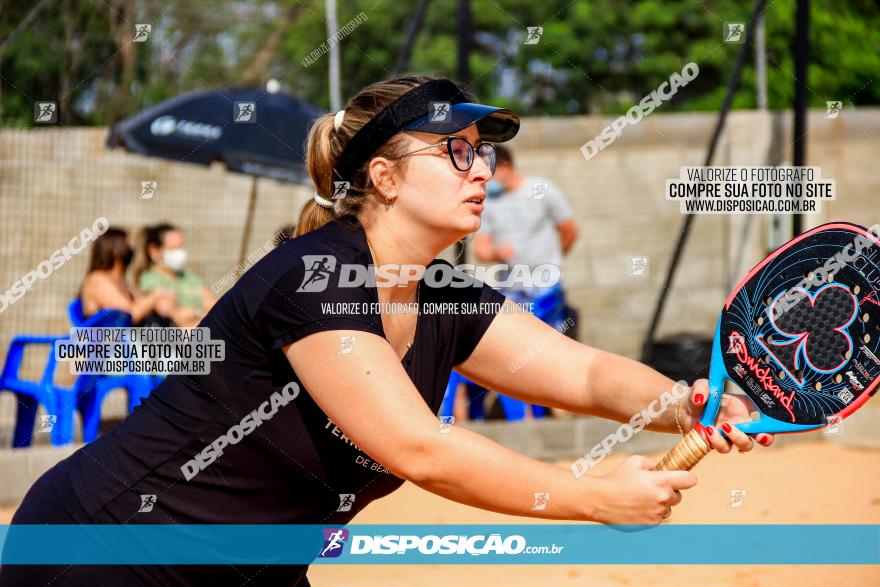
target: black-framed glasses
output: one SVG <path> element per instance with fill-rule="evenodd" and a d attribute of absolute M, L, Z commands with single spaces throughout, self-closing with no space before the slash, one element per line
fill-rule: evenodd
<path fill-rule="evenodd" d="M 492 174 L 494 175 L 496 164 L 496 153 L 494 145 L 490 143 L 482 143 L 476 148 L 463 137 L 453 136 L 449 136 L 444 141 L 421 148 L 403 155 L 396 159 L 400 159 L 416 153 L 436 147 L 442 146 L 446 146 L 448 154 L 455 168 L 460 171 L 467 171 L 472 167 L 475 157 L 475 153 L 480 156 L 489 168 Z"/>

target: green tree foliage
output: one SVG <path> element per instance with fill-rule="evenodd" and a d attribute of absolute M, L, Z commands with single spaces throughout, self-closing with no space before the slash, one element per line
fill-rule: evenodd
<path fill-rule="evenodd" d="M 56 100 L 64 124 L 106 124 L 189 89 L 263 84 L 270 76 L 281 80 L 285 89 L 328 109 L 327 53 L 308 64 L 302 60 L 328 40 L 323 0 L 204 0 L 189 2 L 166 0 L 36 0 L 28 2 L 3 2 L 0 18 L 0 101 L 3 125 L 31 125 L 34 100 Z M 713 110 L 719 108 L 739 45 L 723 43 L 724 22 L 746 22 L 752 3 L 730 0 L 544 0 L 472 0 L 474 43 L 470 59 L 470 89 L 482 100 L 513 107 L 524 114 L 547 115 L 573 113 L 622 112 L 692 60 L 700 66 L 700 76 L 663 108 L 667 110 Z M 855 105 L 880 104 L 880 6 L 869 0 L 813 0 L 809 106 L 822 108 L 829 99 Z M 368 18 L 340 41 L 343 97 L 376 80 L 392 76 L 415 9 L 416 0 L 338 0 L 338 23 L 341 28 L 362 13 Z M 431 1 L 406 71 L 456 77 L 459 0 Z M 766 24 L 769 105 L 773 109 L 789 108 L 793 100 L 794 85 L 791 49 L 795 17 L 795 0 L 768 1 Z M 733 107 L 756 107 L 755 73 L 751 56 Z M 144 43 L 131 43 L 136 23 L 152 23 L 151 39 Z M 539 42 L 526 44 L 527 27 L 543 27 Z"/>

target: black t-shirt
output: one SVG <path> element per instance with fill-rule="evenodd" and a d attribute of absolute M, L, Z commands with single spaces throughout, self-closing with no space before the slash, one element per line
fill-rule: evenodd
<path fill-rule="evenodd" d="M 379 313 L 351 313 L 354 305 L 378 303 L 376 287 L 338 287 L 342 265 L 369 266 L 373 261 L 362 229 L 357 222 L 337 219 L 316 230 L 279 246 L 246 272 L 205 317 L 200 326 L 210 328 L 211 339 L 225 342 L 225 361 L 213 363 L 209 375 L 170 375 L 113 431 L 81 449 L 63 463 L 68 473 L 60 484 L 62 497 L 100 523 L 344 524 L 369 503 L 397 489 L 404 481 L 384 470 L 370 456 L 359 450 L 314 402 L 283 354 L 282 347 L 315 332 L 330 330 L 358 330 L 385 336 Z M 495 316 L 504 296 L 490 287 L 427 287 L 424 278 L 419 286 L 419 304 L 468 303 L 475 313 L 419 313 L 414 342 L 401 363 L 432 412 L 439 412 L 450 370 L 469 356 Z M 187 481 L 180 468 L 276 393 L 283 393 L 290 381 L 299 384 L 300 394 L 239 442 L 224 448 L 222 455 Z M 304 573 L 304 566 L 261 572 L 259 584 L 288 584 Z M 157 495 L 152 512 L 139 512 L 141 495 Z M 341 494 L 354 494 L 350 510 L 339 513 Z M 212 574 L 238 576 L 232 568 L 217 567 Z M 184 573 L 161 579 L 188 582 Z"/>

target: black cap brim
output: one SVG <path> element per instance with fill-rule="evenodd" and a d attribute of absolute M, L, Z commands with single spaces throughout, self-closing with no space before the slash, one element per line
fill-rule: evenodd
<path fill-rule="evenodd" d="M 517 134 L 520 124 L 519 117 L 510 110 L 474 103 L 462 102 L 453 104 L 446 108 L 440 107 L 404 126 L 404 129 L 444 135 L 453 134 L 476 123 L 481 140 L 488 142 L 498 143 L 510 140 Z"/>

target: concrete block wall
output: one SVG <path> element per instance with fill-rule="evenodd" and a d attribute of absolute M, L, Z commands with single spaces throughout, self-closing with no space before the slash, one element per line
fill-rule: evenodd
<path fill-rule="evenodd" d="M 0 288 L 2 292 L 102 215 L 114 226 L 131 230 L 162 222 L 170 222 L 184 229 L 191 266 L 210 286 L 239 264 L 239 253 L 252 183 L 251 177 L 227 172 L 220 164 L 208 167 L 144 157 L 104 147 L 108 130 L 99 128 L 0 130 L 0 255 Z M 36 281 L 32 290 L 0 314 L 0 359 L 4 359 L 11 336 L 24 333 L 63 334 L 70 326 L 65 309 L 76 294 L 86 270 L 90 249 L 86 249 L 43 280 Z M 252 231 L 246 248 L 247 254 L 260 248 L 281 226 L 294 222 L 311 189 L 260 178 Z M 2 392 L 0 402 L 0 446 L 8 446 L 15 409 L 14 396 Z M 25 374 L 36 379 L 44 363 L 45 350 L 36 349 L 26 357 Z M 120 391 L 107 399 L 104 413 L 120 417 L 125 411 L 125 397 Z M 139 199 L 142 181 L 157 181 L 158 187 L 152 199 Z M 72 377 L 60 368 L 55 380 L 69 386 Z"/>
<path fill-rule="evenodd" d="M 582 235 L 565 261 L 563 276 L 570 302 L 582 311 L 581 341 L 632 357 L 637 357 L 683 218 L 676 203 L 664 200 L 665 180 L 679 176 L 681 166 L 702 165 L 717 116 L 713 113 L 653 114 L 636 126 L 626 126 L 618 139 L 587 162 L 578 147 L 601 132 L 613 117 L 526 118 L 519 134 L 510 144 L 517 166 L 525 173 L 547 177 L 563 190 L 571 204 Z M 682 331 L 711 334 L 722 303 L 732 285 L 768 252 L 767 215 L 754 215 L 748 233 L 749 241 L 741 254 L 744 215 L 701 215 L 696 219 L 667 304 L 659 336 Z M 808 113 L 808 163 L 822 168 L 822 176 L 837 180 L 838 199 L 824 205 L 821 214 L 803 217 L 806 228 L 834 219 L 845 219 L 868 225 L 880 221 L 876 201 L 880 180 L 880 168 L 874 163 L 880 152 L 880 108 L 845 110 L 838 119 L 825 119 L 823 110 Z M 790 164 L 792 133 L 790 112 L 737 111 L 730 114 L 714 158 L 713 165 L 745 165 Z M 627 276 L 630 256 L 648 256 L 650 273 L 645 279 Z"/>
<path fill-rule="evenodd" d="M 582 311 L 581 341 L 636 358 L 683 218 L 677 204 L 663 199 L 665 179 L 678 177 L 681 166 L 701 165 L 717 116 L 713 113 L 654 113 L 635 126 L 628 126 L 615 142 L 587 162 L 578 148 L 599 133 L 614 117 L 592 116 L 524 118 L 519 135 L 509 144 L 522 171 L 550 179 L 568 196 L 582 235 L 565 263 L 564 278 L 570 303 Z M 227 172 L 220 166 L 204 167 L 149 158 L 105 149 L 106 129 L 98 128 L 0 130 L 0 290 L 4 290 L 100 216 L 106 216 L 114 227 L 136 228 L 162 221 L 170 221 L 185 229 L 192 267 L 211 285 L 236 266 L 252 178 Z M 683 331 L 710 334 L 733 275 L 736 280 L 765 253 L 767 216 L 755 216 L 750 227 L 750 244 L 735 267 L 745 217 L 706 214 L 697 219 L 671 293 L 659 335 Z M 808 161 L 837 182 L 838 200 L 826 204 L 821 215 L 804 218 L 807 227 L 832 219 L 847 219 L 869 225 L 880 220 L 875 199 L 880 191 L 880 108 L 861 108 L 844 110 L 837 119 L 824 119 L 824 111 L 809 112 Z M 69 326 L 65 311 L 85 272 L 88 251 L 73 258 L 0 315 L 0 358 L 4 358 L 11 336 L 21 333 L 64 333 Z M 759 165 L 790 162 L 791 113 L 731 112 L 713 163 L 717 165 Z M 312 193 L 309 188 L 260 179 L 253 230 L 246 250 L 255 251 L 283 225 L 295 221 L 299 208 Z M 4 445 L 15 407 L 11 394 L 0 394 L 0 440 Z M 641 278 L 627 276 L 630 256 L 648 256 L 649 276 Z M 153 199 L 139 200 L 141 180 L 159 182 Z M 109 414 L 121 413 L 124 400 L 121 394 L 108 405 Z M 35 375 L 42 358 L 32 357 L 27 366 Z"/>

